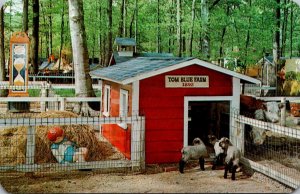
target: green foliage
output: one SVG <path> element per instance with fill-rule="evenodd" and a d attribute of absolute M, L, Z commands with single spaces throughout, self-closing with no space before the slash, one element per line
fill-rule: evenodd
<path fill-rule="evenodd" d="M 285 77 L 285 78 L 287 81 L 291 81 L 295 80 L 299 82 L 300 82 L 300 73 L 299 72 L 289 71 L 291 72 L 286 72 Z"/>
<path fill-rule="evenodd" d="M 296 80 L 296 72 L 290 71 L 291 72 L 286 72 L 285 75 L 285 79 L 288 81 Z"/>
<path fill-rule="evenodd" d="M 276 1 L 264 0 L 234 0 L 220 1 L 215 5 L 212 4 L 218 1 L 211 1 L 207 0 L 209 7 L 209 27 L 210 51 L 211 60 L 228 57 L 237 58 L 248 66 L 254 64 L 263 56 L 264 52 L 268 52 L 272 51 L 273 45 L 273 38 L 275 27 L 275 13 Z M 164 0 L 138 0 L 138 16 L 137 20 L 138 28 L 138 52 L 157 52 L 157 35 L 161 35 L 162 52 L 172 52 L 176 57 L 178 46 L 177 38 L 176 9 L 176 1 Z M 49 36 L 50 17 L 52 20 L 52 29 L 53 35 L 52 50 L 56 57 L 59 55 L 62 17 L 63 6 L 65 6 L 63 19 L 64 23 L 63 33 L 64 39 L 63 44 L 63 48 L 67 50 L 71 50 L 71 45 L 68 12 L 68 5 L 67 1 L 63 0 L 56 1 L 52 0 L 40 0 L 40 50 L 39 57 L 45 59 Z M 109 30 L 107 24 L 107 0 L 84 0 L 84 15 L 89 57 L 97 57 L 101 54 L 105 53 L 107 49 L 107 35 Z M 295 40 L 300 36 L 300 25 L 296 25 L 300 19 L 300 9 L 294 2 L 286 1 L 280 4 L 283 13 L 284 8 L 288 9 L 288 15 L 285 39 L 285 48 L 283 56 L 290 55 L 299 55 L 299 42 Z M 184 39 L 184 56 L 189 56 L 189 43 L 191 35 L 192 21 L 191 11 L 192 13 L 192 0 L 183 0 L 181 9 L 182 19 L 182 36 Z M 5 39 L 6 59 L 8 59 L 9 51 L 9 39 L 11 32 L 22 30 L 22 12 L 13 12 L 8 6 L 5 10 Z M 201 25 L 201 1 L 195 1 L 195 15 L 193 41 L 193 56 L 201 58 L 202 54 L 201 43 L 203 39 L 201 36 L 203 29 Z M 134 37 L 135 24 L 135 0 L 126 0 L 126 36 Z M 119 27 L 121 19 L 121 1 L 113 0 L 113 38 L 119 36 Z M 29 26 L 31 29 L 32 23 L 32 10 L 29 6 Z M 11 0 L 7 0 L 7 4 L 13 4 L 15 7 L 18 1 Z M 158 1 L 160 4 L 160 9 L 159 18 L 157 13 Z M 289 17 L 293 8 L 293 18 Z M 284 21 L 284 14 L 281 15 L 281 21 Z M 223 31 L 225 31 L 224 37 L 222 39 Z M 247 37 L 250 39 L 247 44 Z M 220 54 L 221 46 L 223 51 Z"/>

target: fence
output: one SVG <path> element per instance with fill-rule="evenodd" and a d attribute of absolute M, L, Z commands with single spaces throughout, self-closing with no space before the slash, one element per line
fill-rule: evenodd
<path fill-rule="evenodd" d="M 92 169 L 96 169 L 106 171 L 140 171 L 145 168 L 144 143 L 144 135 L 145 121 L 144 117 L 137 116 L 133 116 L 125 118 L 117 117 L 111 118 L 95 116 L 79 116 L 75 113 L 64 111 L 31 112 L 21 113 L 4 113 L 0 114 L 0 170 L 2 173 L 7 172 L 37 172 L 42 173 L 66 171 Z M 72 142 L 76 143 L 76 148 L 83 147 L 88 148 L 87 162 L 81 162 L 59 163 L 51 151 L 51 143 L 47 138 L 47 131 L 55 126 L 60 126 L 65 132 L 65 136 Z M 131 126 L 129 131 L 123 130 L 128 134 L 128 138 L 118 144 L 128 144 L 130 156 L 127 156 L 112 143 L 109 136 L 102 133 L 102 126 L 109 124 L 125 123 Z M 0 99 L 6 101 L 20 101 L 32 103 L 42 101 L 46 102 L 58 100 L 59 98 L 15 98 Z M 63 98 L 68 103 L 76 103 L 79 101 L 91 101 L 99 100 L 99 98 L 92 99 L 86 98 Z"/>
<path fill-rule="evenodd" d="M 272 87 L 265 85 L 263 86 L 255 84 L 249 84 L 245 83 L 244 86 L 244 90 L 243 90 L 245 95 L 249 95 L 258 97 L 263 96 L 274 96 L 276 93 L 276 87 Z"/>
<path fill-rule="evenodd" d="M 234 114 L 234 121 L 236 122 L 235 135 L 231 138 L 235 140 L 244 154 L 243 163 L 249 166 L 253 169 L 262 173 L 278 181 L 295 189 L 300 186 L 300 132 L 299 125 L 295 128 L 286 127 L 276 124 L 257 120 L 243 116 L 238 114 Z M 254 139 L 259 139 L 260 143 L 256 144 L 254 143 Z"/>

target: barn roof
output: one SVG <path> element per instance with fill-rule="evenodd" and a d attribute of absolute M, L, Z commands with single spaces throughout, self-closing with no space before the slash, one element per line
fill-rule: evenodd
<path fill-rule="evenodd" d="M 171 53 L 160 53 L 152 52 L 149 52 L 145 53 L 134 53 L 134 57 L 173 57 L 175 56 Z M 119 53 L 116 51 L 114 51 L 113 54 L 114 60 L 115 58 L 116 63 L 120 63 L 125 62 L 132 59 L 134 58 L 131 56 L 125 57 L 127 56 L 119 56 Z"/>
<path fill-rule="evenodd" d="M 125 62 L 119 63 L 115 65 L 108 67 L 94 70 L 90 72 L 91 76 L 111 81 L 117 83 L 124 84 L 128 84 L 138 80 L 140 80 L 157 75 L 181 68 L 192 65 L 197 65 L 205 67 L 219 72 L 224 73 L 251 83 L 260 84 L 261 81 L 250 77 L 221 67 L 205 61 L 194 58 L 166 57 L 137 57 Z"/>

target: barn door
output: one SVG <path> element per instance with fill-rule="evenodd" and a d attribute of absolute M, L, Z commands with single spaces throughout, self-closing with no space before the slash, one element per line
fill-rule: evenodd
<path fill-rule="evenodd" d="M 230 102 L 228 101 L 189 101 L 188 104 L 188 145 L 191 145 L 194 138 L 199 136 L 203 140 L 205 144 L 208 144 L 208 134 L 214 134 L 219 138 L 224 136 L 229 137 L 229 130 L 230 116 L 229 118 Z"/>

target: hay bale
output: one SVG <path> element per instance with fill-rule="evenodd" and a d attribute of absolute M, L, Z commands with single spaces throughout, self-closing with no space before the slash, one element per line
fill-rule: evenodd
<path fill-rule="evenodd" d="M 86 147 L 88 150 L 88 161 L 97 161 L 104 160 L 116 154 L 116 152 L 113 147 L 109 142 L 99 141 L 93 129 L 93 126 L 88 125 L 76 124 L 69 125 L 59 125 L 64 130 L 66 138 L 67 138 L 71 141 L 75 142 L 78 147 Z M 27 135 L 27 127 L 19 126 L 20 127 L 15 127 L 4 129 L 0 131 L 0 165 L 22 164 L 26 163 L 25 162 L 26 151 Z M 42 163 L 48 163 L 57 162 L 55 158 L 52 154 L 50 149 L 51 143 L 47 138 L 47 134 L 48 130 L 57 125 L 47 126 L 36 126 L 36 133 L 35 140 L 36 144 L 35 151 L 35 163 L 39 164 Z M 36 118 L 63 118 L 78 117 L 78 115 L 74 113 L 66 111 L 49 111 L 36 115 Z"/>

